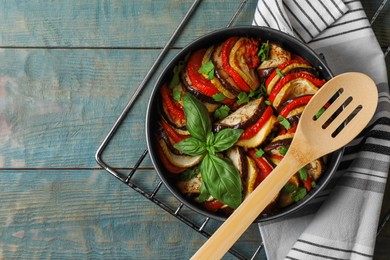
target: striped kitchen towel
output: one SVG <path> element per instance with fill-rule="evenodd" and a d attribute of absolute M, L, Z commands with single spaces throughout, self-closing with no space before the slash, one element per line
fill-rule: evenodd
<path fill-rule="evenodd" d="M 318 53 L 324 54 L 327 63 L 335 75 L 350 71 L 362 72 L 373 78 L 377 85 L 379 93 L 379 101 L 376 113 L 369 125 L 358 137 L 347 146 L 341 163 L 335 176 L 325 190 L 301 211 L 292 216 L 286 217 L 270 222 L 260 224 L 260 229 L 268 259 L 372 259 L 380 212 L 390 161 L 390 101 L 387 75 L 383 52 L 378 43 L 360 2 L 355 0 L 259 0 L 254 17 L 253 25 L 272 27 L 292 35 L 305 42 Z"/>

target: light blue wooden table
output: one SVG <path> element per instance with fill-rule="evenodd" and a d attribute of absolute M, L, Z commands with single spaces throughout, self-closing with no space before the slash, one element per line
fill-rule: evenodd
<path fill-rule="evenodd" d="M 126 1 L 82 0 L 50 1 L 0 0 L 0 259 L 80 259 L 188 259 L 206 239 L 100 168 L 93 157 L 103 139 L 146 74 L 168 39 L 191 5 L 193 1 Z M 144 132 L 144 120 L 146 105 L 155 77 L 151 81 L 105 151 L 104 158 L 111 166 L 128 173 L 146 147 Z M 229 0 L 225 1 L 203 1 L 166 58 L 164 64 L 183 46 L 205 33 L 226 26 L 239 6 L 241 1 Z M 133 181 L 148 191 L 159 181 L 154 172 L 150 159 L 146 157 Z M 261 240 L 254 224 L 236 247 L 246 256 L 251 256 Z M 250 25 L 257 1 L 252 0 L 247 3 L 234 25 Z M 390 229 L 388 223 L 378 243 L 377 257 L 384 256 L 390 252 L 386 245 L 390 240 Z M 389 20 L 384 16 L 385 24 L 378 26 L 384 42 L 388 39 Z M 378 0 L 364 6 L 372 17 L 382 1 Z M 168 204 L 174 203 L 167 190 L 158 191 Z M 263 250 L 257 258 L 265 258 Z M 156 75 L 162 70 L 163 64 Z"/>

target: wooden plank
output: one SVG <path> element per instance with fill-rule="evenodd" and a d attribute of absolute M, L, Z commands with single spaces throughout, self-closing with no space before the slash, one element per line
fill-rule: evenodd
<path fill-rule="evenodd" d="M 31 259 L 54 258 L 78 259 L 82 258 L 99 259 L 109 258 L 114 259 L 188 259 L 200 246 L 204 242 L 205 238 L 161 209 L 102 170 L 87 170 L 83 171 L 0 171 L 0 196 L 2 200 L 0 207 L 0 259 Z M 249 257 L 259 242 L 257 225 L 253 225 L 246 235 L 245 239 L 236 246 Z M 150 171 L 142 171 L 134 181 L 147 190 L 158 182 L 154 173 Z M 162 188 L 157 194 L 158 197 L 167 197 L 165 201 L 172 204 L 172 197 L 166 189 Z"/>
<path fill-rule="evenodd" d="M 6 49 L 0 52 L 0 117 L 2 131 L 0 133 L 0 168 L 65 167 L 75 168 L 86 167 L 96 167 L 94 155 L 98 147 L 134 91 L 141 81 L 158 54 L 159 50 L 146 50 L 141 52 L 134 50 L 35 50 Z M 136 161 L 145 144 L 144 121 L 147 101 L 152 87 L 152 83 L 146 90 L 132 111 L 115 143 L 114 161 L 118 167 L 125 167 Z"/>
<path fill-rule="evenodd" d="M 79 0 L 57 1 L 3 1 L 0 4 L 0 46 L 18 46 L 33 47 L 37 46 L 64 47 L 139 47 L 158 48 L 164 45 L 191 5 L 193 0 L 177 1 L 154 1 L 150 0 L 118 1 L 101 1 Z M 199 9 L 184 32 L 177 45 L 181 46 L 209 31 L 225 27 L 228 23 L 241 1 L 230 0 L 228 1 L 204 1 L 200 4 Z M 252 20 L 256 0 L 251 0 L 237 21 L 238 25 L 249 25 Z"/>

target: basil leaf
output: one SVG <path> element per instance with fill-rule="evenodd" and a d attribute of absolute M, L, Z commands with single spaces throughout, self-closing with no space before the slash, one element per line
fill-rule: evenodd
<path fill-rule="evenodd" d="M 186 126 L 191 136 L 201 141 L 205 142 L 208 134 L 211 130 L 211 122 L 208 111 L 204 104 L 189 93 L 185 93 L 183 98 L 183 102 L 184 110 L 185 115 L 187 124 Z"/>
<path fill-rule="evenodd" d="M 261 158 L 264 154 L 265 153 L 263 149 L 259 148 L 255 153 L 256 154 L 254 154 L 256 158 Z"/>
<path fill-rule="evenodd" d="M 228 128 L 220 131 L 215 134 L 215 139 L 213 145 L 215 149 L 216 152 L 221 152 L 226 150 L 233 146 L 238 140 L 244 130 L 240 129 L 234 129 Z"/>
<path fill-rule="evenodd" d="M 277 118 L 280 123 L 280 124 L 284 126 L 286 130 L 288 130 L 292 127 L 291 126 L 288 120 L 282 116 L 279 115 L 278 118 Z"/>
<path fill-rule="evenodd" d="M 292 194 L 292 199 L 296 202 L 302 199 L 306 196 L 307 192 L 305 188 L 301 188 L 299 189 Z"/>
<path fill-rule="evenodd" d="M 299 175 L 301 179 L 301 180 L 306 181 L 308 177 L 308 173 L 306 167 L 304 167 L 299 170 Z"/>
<path fill-rule="evenodd" d="M 314 180 L 313 182 L 312 180 L 311 185 L 313 188 L 317 186 L 316 182 Z"/>
<path fill-rule="evenodd" d="M 237 104 L 240 105 L 244 103 L 248 103 L 249 102 L 249 98 L 246 92 L 240 92 L 237 97 L 238 101 L 237 99 Z"/>
<path fill-rule="evenodd" d="M 251 90 L 248 95 L 249 98 L 253 98 L 252 97 L 257 99 L 266 94 L 266 89 L 264 84 L 261 84 L 260 87 L 255 90 L 256 91 Z"/>
<path fill-rule="evenodd" d="M 219 94 L 216 94 L 212 96 L 214 100 L 218 102 L 223 100 L 227 97 L 222 93 L 217 93 Z"/>
<path fill-rule="evenodd" d="M 259 88 L 259 90 L 261 94 L 261 95 L 265 95 L 267 92 L 266 88 L 264 83 L 262 83 Z"/>
<path fill-rule="evenodd" d="M 284 191 L 288 193 L 291 193 L 297 190 L 298 189 L 297 186 L 296 186 L 293 184 L 289 182 L 287 182 L 283 188 Z"/>
<path fill-rule="evenodd" d="M 265 104 L 269 106 L 270 104 L 271 106 L 271 103 L 268 99 L 267 101 L 266 99 Z"/>
<path fill-rule="evenodd" d="M 173 72 L 173 76 L 169 85 L 169 88 L 172 89 L 179 84 L 180 80 L 180 73 L 184 65 L 184 62 L 180 61 L 179 64 L 174 67 Z"/>
<path fill-rule="evenodd" d="M 203 181 L 207 183 L 207 188 L 211 196 L 234 209 L 235 209 L 241 204 L 242 200 L 242 188 L 241 179 L 238 170 L 232 165 L 230 161 L 219 157 L 215 155 L 207 154 L 206 155 L 200 164 L 200 168 Z"/>
<path fill-rule="evenodd" d="M 276 73 L 281 77 L 279 78 L 283 78 L 284 76 L 280 70 L 281 69 L 276 69 Z"/>
<path fill-rule="evenodd" d="M 211 195 L 210 194 L 208 191 L 206 184 L 203 180 L 200 188 L 200 193 L 198 197 L 195 199 L 200 203 L 204 202 L 209 199 Z"/>
<path fill-rule="evenodd" d="M 214 133 L 210 132 L 207 136 L 206 141 L 206 150 L 211 154 L 215 154 L 216 152 L 214 146 L 213 146 L 215 138 Z"/>
<path fill-rule="evenodd" d="M 284 156 L 287 152 L 289 148 L 289 146 L 284 146 L 279 149 L 279 153 Z"/>
<path fill-rule="evenodd" d="M 181 99 L 181 97 L 182 91 L 178 90 L 174 90 L 173 93 L 173 97 L 175 101 L 180 101 Z"/>
<path fill-rule="evenodd" d="M 214 77 L 214 69 L 210 71 L 207 75 L 208 75 L 207 79 L 210 80 L 212 80 Z"/>
<path fill-rule="evenodd" d="M 209 61 L 203 64 L 198 71 L 198 72 L 202 74 L 206 74 L 208 79 L 210 80 L 214 78 L 214 65 L 212 61 L 210 59 Z"/>
<path fill-rule="evenodd" d="M 193 137 L 188 137 L 190 138 L 187 138 L 178 143 L 174 144 L 174 148 L 185 154 L 192 156 L 197 156 L 202 154 L 206 152 L 206 148 L 203 142 L 198 139 Z"/>
<path fill-rule="evenodd" d="M 262 44 L 262 45 L 257 55 L 261 58 L 261 61 L 264 61 L 268 59 L 270 48 L 269 42 L 267 39 L 267 42 Z"/>
<path fill-rule="evenodd" d="M 229 106 L 223 105 L 221 106 L 217 109 L 215 110 L 214 114 L 214 118 L 218 119 L 222 119 L 228 116 L 230 111 L 230 108 L 228 107 Z"/>

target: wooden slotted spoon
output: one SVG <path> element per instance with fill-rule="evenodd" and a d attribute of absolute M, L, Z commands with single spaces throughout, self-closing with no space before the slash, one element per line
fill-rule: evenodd
<path fill-rule="evenodd" d="M 264 209 L 277 195 L 290 178 L 300 169 L 315 159 L 332 152 L 344 146 L 356 137 L 368 123 L 374 114 L 378 100 L 378 95 L 376 86 L 372 79 L 361 73 L 352 72 L 339 75 L 329 81 L 318 91 L 307 105 L 301 117 L 292 142 L 284 158 L 272 172 L 234 212 L 206 242 L 191 259 L 220 259 L 239 238 Z M 332 100 L 331 104 L 320 117 L 316 119 L 317 112 Z"/>

